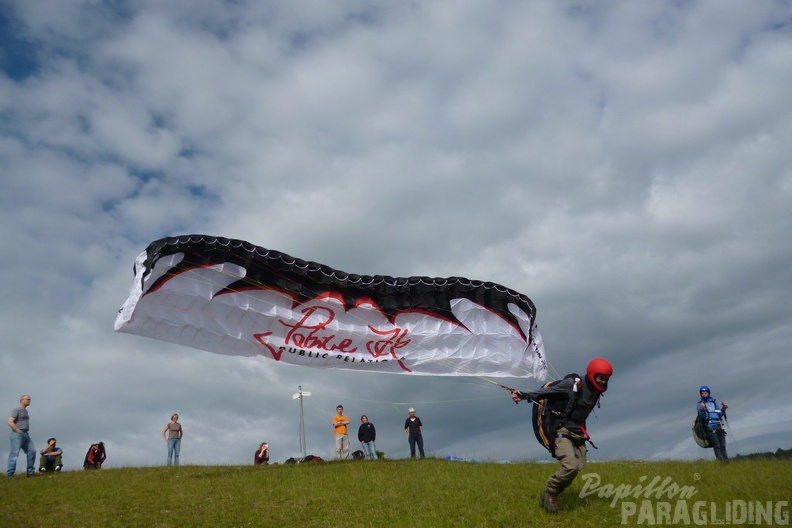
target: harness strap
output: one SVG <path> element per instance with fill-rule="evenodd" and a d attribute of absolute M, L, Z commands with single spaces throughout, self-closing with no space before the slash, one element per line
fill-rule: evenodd
<path fill-rule="evenodd" d="M 583 436 L 572 433 L 557 433 L 556 438 L 566 438 L 573 442 L 573 443 L 578 442 L 582 439 L 584 439 L 583 444 L 587 442 L 591 445 L 593 449 L 598 449 L 591 439 L 589 434 L 585 428 L 581 425 L 578 426 L 583 434 Z"/>

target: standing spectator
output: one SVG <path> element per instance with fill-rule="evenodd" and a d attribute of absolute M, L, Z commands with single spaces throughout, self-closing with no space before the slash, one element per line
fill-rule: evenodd
<path fill-rule="evenodd" d="M 377 458 L 375 442 L 376 436 L 376 431 L 374 425 L 370 423 L 366 415 L 361 415 L 361 424 L 358 433 L 358 438 L 363 447 L 363 451 L 366 457 L 374 461 Z"/>
<path fill-rule="evenodd" d="M 350 422 L 348 418 L 343 413 L 344 409 L 342 405 L 337 405 L 337 415 L 333 417 L 332 424 L 334 428 L 335 440 L 335 451 L 336 459 L 347 459 L 349 455 L 349 443 L 347 426 Z"/>
<path fill-rule="evenodd" d="M 175 412 L 171 417 L 171 421 L 166 425 L 162 432 L 163 439 L 167 444 L 167 465 L 171 467 L 172 461 L 175 466 L 179 466 L 180 445 L 183 434 L 182 424 L 178 423 L 179 417 Z"/>
<path fill-rule="evenodd" d="M 56 446 L 57 442 L 56 438 L 49 438 L 46 446 L 42 449 L 40 453 L 41 454 L 39 468 L 39 472 L 43 473 L 49 471 L 60 472 L 62 468 L 62 449 Z"/>
<path fill-rule="evenodd" d="M 254 455 L 254 465 L 268 465 L 269 457 L 269 450 L 267 442 L 262 442 L 260 446 L 256 451 Z"/>
<path fill-rule="evenodd" d="M 10 450 L 8 458 L 7 473 L 7 477 L 13 477 L 16 471 L 17 460 L 20 450 L 24 451 L 27 457 L 27 477 L 36 476 L 35 463 L 36 452 L 29 434 L 29 415 L 27 409 L 31 402 L 31 397 L 28 395 L 23 395 L 20 399 L 19 405 L 11 411 L 11 414 L 7 422 L 11 430 L 10 443 Z"/>
<path fill-rule="evenodd" d="M 726 449 L 726 433 L 723 426 L 723 422 L 726 418 L 726 410 L 728 406 L 727 402 L 722 402 L 719 409 L 716 399 L 710 396 L 710 390 L 708 386 L 702 386 L 700 389 L 700 399 L 697 410 L 699 417 L 706 422 L 708 437 L 713 448 L 716 459 L 727 464 L 729 460 Z"/>
<path fill-rule="evenodd" d="M 416 416 L 414 408 L 409 408 L 408 411 L 409 415 L 405 422 L 405 431 L 407 435 L 411 453 L 411 458 L 415 458 L 416 454 L 416 445 L 418 446 L 420 457 L 425 459 L 424 446 L 422 436 L 422 423 L 419 417 Z"/>

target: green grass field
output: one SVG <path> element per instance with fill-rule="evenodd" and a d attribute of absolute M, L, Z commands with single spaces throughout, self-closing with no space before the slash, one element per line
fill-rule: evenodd
<path fill-rule="evenodd" d="M 624 525 L 685 525 L 678 507 L 688 510 L 690 526 L 706 517 L 707 524 L 724 519 L 728 507 L 740 525 L 747 526 L 769 507 L 773 527 L 785 519 L 789 523 L 789 501 L 792 494 L 792 460 L 739 460 L 725 466 L 713 461 L 685 462 L 641 462 L 629 461 L 590 463 L 559 500 L 560 512 L 552 516 L 539 507 L 539 496 L 547 478 L 558 465 L 531 462 L 507 464 L 454 462 L 436 459 L 327 462 L 262 467 L 200 466 L 129 468 L 68 472 L 31 478 L 22 477 L 0 480 L 0 527 L 258 527 L 425 527 L 608 527 Z M 647 486 L 655 478 L 653 493 L 639 492 L 638 497 L 614 498 L 614 493 L 635 492 L 635 485 Z M 764 516 L 754 525 L 768 525 Z M 591 488 L 597 479 L 600 487 Z"/>

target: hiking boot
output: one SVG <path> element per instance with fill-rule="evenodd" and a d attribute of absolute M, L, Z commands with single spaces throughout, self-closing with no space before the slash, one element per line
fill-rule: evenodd
<path fill-rule="evenodd" d="M 558 512 L 557 499 L 557 494 L 551 493 L 545 490 L 542 495 L 541 502 L 541 506 L 547 511 L 554 514 Z"/>
<path fill-rule="evenodd" d="M 41 473 L 45 473 L 47 471 L 46 468 L 40 468 L 39 471 Z"/>
<path fill-rule="evenodd" d="M 63 466 L 61 465 L 57 465 L 55 468 L 56 473 L 57 472 L 60 472 Z"/>

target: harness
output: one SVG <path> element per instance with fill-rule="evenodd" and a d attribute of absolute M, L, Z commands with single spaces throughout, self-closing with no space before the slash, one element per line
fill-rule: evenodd
<path fill-rule="evenodd" d="M 530 400 L 534 405 L 532 412 L 532 423 L 537 440 L 555 457 L 555 439 L 566 438 L 579 447 L 587 442 L 595 449 L 599 449 L 591 440 L 590 435 L 582 425 L 575 422 L 571 418 L 579 403 L 580 393 L 578 389 L 579 375 L 575 374 L 569 374 L 563 378 L 575 378 L 572 394 L 569 398 L 559 395 L 552 397 L 542 398 L 538 400 Z M 582 434 L 567 430 L 558 432 L 565 422 L 573 422 Z M 542 388 L 550 387 L 564 380 L 545 383 Z M 595 401 L 599 406 L 599 397 Z M 561 409 L 565 401 L 566 405 Z"/>

